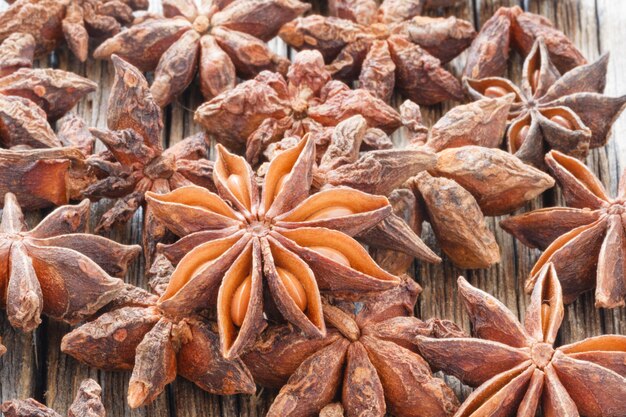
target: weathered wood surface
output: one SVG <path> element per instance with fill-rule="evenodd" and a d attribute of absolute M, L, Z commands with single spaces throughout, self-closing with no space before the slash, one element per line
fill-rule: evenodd
<path fill-rule="evenodd" d="M 69 327 L 46 320 L 33 336 L 12 331 L 3 312 L 0 316 L 0 332 L 9 351 L 0 361 L 0 402 L 12 398 L 34 397 L 63 413 L 67 410 L 82 379 L 92 377 L 99 381 L 103 388 L 104 401 L 109 417 L 147 416 L 162 417 L 193 417 L 198 416 L 251 417 L 264 415 L 275 393 L 260 389 L 255 396 L 218 397 L 209 395 L 180 378 L 151 406 L 133 412 L 127 407 L 125 399 L 129 374 L 100 372 L 81 365 L 59 351 L 60 340 Z M 526 9 L 546 16 L 575 41 L 589 59 L 593 60 L 608 51 L 612 51 L 606 93 L 610 95 L 626 94 L 626 55 L 623 51 L 626 43 L 626 2 L 613 0 L 467 0 L 467 4 L 451 9 L 436 11 L 430 14 L 455 15 L 473 21 L 478 28 L 499 6 L 521 5 Z M 440 317 L 454 320 L 469 329 L 467 317 L 457 301 L 456 278 L 460 275 L 466 276 L 472 284 L 493 294 L 522 318 L 528 298 L 522 291 L 522 284 L 540 252 L 522 246 L 497 226 L 499 218 L 491 218 L 487 220 L 501 247 L 502 262 L 488 270 L 466 271 L 454 267 L 446 260 L 438 266 L 415 264 L 414 274 L 424 289 L 415 313 L 422 318 Z M 596 310 L 593 303 L 593 294 L 587 294 L 566 308 L 566 317 L 557 342 L 562 344 L 605 333 L 626 334 L 626 309 Z M 81 103 L 76 110 L 93 126 L 102 127 L 106 126 L 106 109 L 113 68 L 107 63 L 90 61 L 84 65 L 71 58 L 66 50 L 60 50 L 55 60 L 41 60 L 40 66 L 54 64 L 99 82 L 101 88 Z M 586 161 L 610 190 L 615 191 L 620 173 L 626 166 L 626 115 L 615 124 L 610 144 L 605 148 L 594 151 Z M 196 95 L 186 94 L 165 111 L 165 144 L 172 144 L 200 129 L 193 122 L 193 112 L 202 100 Z M 141 214 L 137 213 L 130 224 L 111 233 L 110 237 L 125 243 L 139 243 L 141 234 Z M 550 191 L 523 209 L 528 210 L 562 201 L 558 191 Z M 136 264 L 130 272 L 127 281 L 147 288 L 142 265 Z M 428 124 L 438 119 L 452 104 L 423 110 Z M 510 76 L 519 79 L 522 59 L 515 57 L 512 62 Z M 94 205 L 93 220 L 103 213 L 109 204 L 103 202 Z M 470 391 L 452 379 L 447 380 L 462 397 Z M 286 56 L 290 51 L 279 41 L 272 41 L 273 48 Z M 426 227 L 425 238 L 429 245 L 437 250 L 436 242 Z M 463 55 L 451 64 L 458 73 L 464 61 Z M 40 216 L 31 213 L 29 220 L 35 222 Z M 8 5 L 0 0 L 0 10 Z M 394 139 L 401 146 L 402 136 Z M 324 7 L 324 0 L 315 7 Z"/>

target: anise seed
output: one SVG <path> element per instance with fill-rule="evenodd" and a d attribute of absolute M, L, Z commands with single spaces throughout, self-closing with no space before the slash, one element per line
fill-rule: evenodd
<path fill-rule="evenodd" d="M 245 185 L 244 180 L 242 176 L 237 174 L 231 174 L 227 179 L 226 183 L 227 183 L 229 189 L 238 200 L 247 206 L 249 206 L 250 202 L 249 196 L 247 192 L 247 188 Z"/>
<path fill-rule="evenodd" d="M 250 299 L 251 289 L 251 283 L 252 279 L 251 275 L 248 275 L 235 291 L 232 297 L 231 304 L 231 319 L 237 327 L 241 327 L 243 323 Z"/>
<path fill-rule="evenodd" d="M 564 128 L 569 130 L 573 130 L 574 128 L 573 124 L 569 120 L 564 117 L 559 115 L 555 115 L 550 118 L 551 121 L 559 125 Z"/>
<path fill-rule="evenodd" d="M 305 311 L 307 306 L 307 300 L 306 293 L 304 288 L 300 282 L 293 273 L 283 268 L 277 267 L 277 273 L 290 296 L 294 301 L 298 307 L 301 311 Z"/>
<path fill-rule="evenodd" d="M 520 149 L 520 148 L 528 135 L 529 129 L 530 129 L 530 125 L 524 125 L 518 132 L 518 133 L 514 139 L 514 149 L 516 150 Z"/>
<path fill-rule="evenodd" d="M 537 69 L 533 71 L 531 78 L 531 87 L 533 91 L 533 92 L 537 90 L 539 84 L 540 76 L 540 71 L 541 70 Z"/>
<path fill-rule="evenodd" d="M 354 211 L 347 207 L 339 206 L 330 206 L 332 207 L 327 207 L 320 210 L 314 213 L 305 220 L 309 221 L 325 219 L 335 217 L 339 217 L 346 216 L 354 214 Z"/>
<path fill-rule="evenodd" d="M 491 86 L 486 88 L 483 95 L 489 98 L 497 98 L 505 96 L 508 92 L 504 87 L 496 86 Z"/>
<path fill-rule="evenodd" d="M 344 254 L 337 250 L 326 246 L 311 246 L 309 248 L 331 259 L 336 262 L 349 267 L 351 265 L 349 260 Z"/>

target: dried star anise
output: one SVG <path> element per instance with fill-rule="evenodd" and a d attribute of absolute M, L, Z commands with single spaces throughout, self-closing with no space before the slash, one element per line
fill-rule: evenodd
<path fill-rule="evenodd" d="M 554 185 L 554 180 L 548 175 L 524 163 L 509 153 L 485 146 L 497 146 L 501 141 L 505 129 L 510 100 L 506 98 L 486 99 L 456 107 L 444 115 L 428 132 L 420 123 L 421 118 L 418 107 L 408 102 L 402 106 L 403 117 L 414 135 L 414 146 L 424 146 L 437 151 L 437 161 L 435 167 L 419 174 L 408 181 L 407 185 L 423 205 L 426 218 L 431 224 L 440 246 L 456 265 L 465 268 L 485 268 L 499 261 L 500 257 L 498 245 L 492 233 L 485 224 L 484 215 L 501 215 L 511 212 Z"/>
<path fill-rule="evenodd" d="M 4 204 L 0 226 L 0 276 L 2 293 L 0 295 L 11 325 L 24 331 L 31 331 L 39 325 L 41 314 L 70 323 L 75 323 L 93 314 L 114 298 L 124 285 L 122 280 L 109 276 L 124 276 L 129 262 L 138 254 L 140 247 L 123 245 L 99 236 L 83 233 L 88 226 L 89 204 L 88 199 L 75 206 L 63 206 L 55 210 L 40 222 L 38 226 L 29 231 L 25 223 L 21 209 L 14 195 L 9 193 L 4 196 Z"/>
<path fill-rule="evenodd" d="M 151 89 L 157 103 L 163 107 L 187 88 L 198 71 L 200 78 L 200 89 L 205 98 L 209 99 L 235 86 L 237 76 L 249 78 L 264 70 L 286 72 L 290 61 L 271 52 L 265 43 L 276 35 L 282 25 L 309 9 L 310 5 L 293 0 L 207 0 L 198 8 L 192 0 L 163 0 L 164 16 L 153 17 L 135 25 L 102 44 L 94 53 L 95 58 L 105 59 L 117 54 L 143 71 L 155 71 L 155 79 Z"/>
<path fill-rule="evenodd" d="M 144 9 L 148 7 L 148 0 L 18 0 L 5 11 L 0 14 L 0 41 L 15 33 L 20 33 L 33 35 L 35 43 L 35 54 L 40 55 L 49 52 L 58 47 L 63 38 L 74 55 L 83 63 L 87 59 L 90 39 L 99 42 L 116 34 L 120 31 L 122 26 L 130 24 L 133 19 L 133 11 Z"/>
<path fill-rule="evenodd" d="M 364 116 L 370 127 L 379 128 L 389 133 L 401 125 L 399 114 L 392 108 L 363 89 L 352 90 L 346 85 L 338 81 L 331 81 L 330 73 L 325 69 L 322 57 L 317 51 L 304 51 L 297 54 L 290 68 L 286 79 L 279 73 L 263 72 L 254 79 L 247 81 L 203 104 L 196 111 L 195 120 L 206 128 L 210 134 L 214 134 L 217 140 L 234 150 L 241 150 L 245 146 L 247 159 L 254 164 L 268 145 L 281 139 L 286 135 L 303 137 L 305 133 L 318 131 L 325 126 L 334 126 L 344 119 L 357 114 Z"/>
<path fill-rule="evenodd" d="M 389 101 L 396 87 L 412 100 L 422 104 L 434 104 L 449 99 L 462 100 L 463 94 L 460 82 L 441 66 L 466 49 L 474 37 L 475 32 L 471 23 L 454 17 L 438 18 L 418 16 L 424 2 L 420 0 L 384 1 L 376 12 L 370 8 L 376 3 L 369 0 L 356 2 L 343 0 L 335 0 L 334 9 L 351 10 L 340 14 L 343 18 L 313 15 L 297 19 L 283 26 L 279 34 L 288 44 L 298 49 L 317 49 L 322 53 L 333 76 L 350 81 L 358 77 L 361 86 L 385 101 Z M 371 13 L 364 13 L 367 8 Z"/>
<path fill-rule="evenodd" d="M 68 417 L 106 417 L 106 412 L 101 400 L 102 389 L 97 382 L 91 379 L 86 379 L 81 382 L 77 395 L 68 412 Z M 12 400 L 6 401 L 0 406 L 0 410 L 7 417 L 61 417 L 57 412 L 30 398 L 26 400 Z"/>
<path fill-rule="evenodd" d="M 149 206 L 155 215 L 169 230 L 184 238 L 162 251 L 169 259 L 178 264 L 167 289 L 157 305 L 173 316 L 216 306 L 222 351 L 226 358 L 234 358 L 251 344 L 265 326 L 264 315 L 282 317 L 311 337 L 323 337 L 326 332 L 319 290 L 349 295 L 391 288 L 399 283 L 399 279 L 378 267 L 362 246 L 350 237 L 374 226 L 390 214 L 391 208 L 386 198 L 343 187 L 326 190 L 310 196 L 315 148 L 312 140 L 305 138 L 297 146 L 278 155 L 270 164 L 260 192 L 251 168 L 244 159 L 229 153 L 219 144 L 213 176 L 218 195 L 199 187 L 185 187 L 164 195 L 147 193 Z M 271 296 L 264 299 L 264 290 Z"/>
<path fill-rule="evenodd" d="M 161 110 L 153 99 L 146 80 L 136 68 L 116 56 L 112 57 L 115 68 L 115 78 L 109 98 L 107 117 L 108 130 L 91 129 L 91 133 L 104 143 L 108 150 L 90 157 L 87 162 L 99 179 L 84 190 L 84 195 L 90 198 L 113 198 L 118 199 L 113 207 L 103 215 L 96 230 L 109 230 L 114 224 L 127 221 L 145 202 L 144 196 L 147 191 L 165 193 L 183 186 L 193 184 L 211 186 L 210 175 L 213 163 L 208 160 L 208 151 L 203 134 L 198 134 L 185 139 L 165 151 L 160 143 L 163 126 Z M 145 215 L 145 222 L 143 239 L 146 255 L 152 254 L 155 245 L 165 232 L 162 226 L 152 218 L 151 210 L 147 208 Z"/>
<path fill-rule="evenodd" d="M 531 292 L 540 271 L 546 263 L 552 263 L 558 274 L 564 293 L 564 303 L 569 303 L 582 293 L 595 288 L 596 306 L 610 308 L 623 306 L 626 293 L 625 261 L 624 248 L 626 244 L 624 228 L 626 218 L 624 214 L 626 206 L 626 175 L 622 175 L 617 198 L 611 198 L 602 184 L 588 168 L 578 160 L 552 150 L 546 157 L 546 162 L 550 170 L 561 186 L 568 207 L 545 208 L 506 219 L 501 222 L 502 228 L 512 234 L 527 246 L 541 248 L 544 252 L 531 271 L 530 276 L 526 283 L 526 291 Z"/>
<path fill-rule="evenodd" d="M 545 416 L 572 417 L 582 415 L 590 417 L 616 417 L 626 415 L 626 369 L 623 362 L 626 357 L 626 336 L 606 335 L 593 337 L 555 349 L 554 345 L 564 314 L 562 292 L 557 275 L 551 264 L 547 263 L 542 267 L 537 279 L 523 325 L 503 304 L 490 295 L 473 287 L 461 277 L 459 281 L 459 292 L 471 319 L 476 338 L 455 338 L 435 339 L 418 336 L 417 341 L 420 353 L 434 367 L 459 378 L 465 383 L 478 388 L 466 399 L 457 412 L 456 417 L 519 416 L 534 417 L 540 407 Z"/>
<path fill-rule="evenodd" d="M 605 87 L 608 53 L 594 63 L 575 68 L 561 76 L 551 61 L 543 38 L 539 38 L 528 55 L 524 64 L 521 88 L 516 87 L 507 79 L 494 77 L 479 79 L 464 79 L 465 85 L 470 95 L 475 99 L 487 97 L 500 97 L 510 94 L 515 96 L 509 112 L 511 120 L 507 133 L 508 150 L 524 161 L 538 167 L 544 167 L 543 161 L 546 148 L 551 148 L 579 158 L 586 157 L 590 148 L 604 146 L 608 139 L 611 127 L 626 105 L 626 95 L 614 98 L 602 95 Z"/>
<path fill-rule="evenodd" d="M 97 85 L 91 81 L 67 71 L 52 69 L 31 69 L 33 59 L 34 39 L 31 35 L 18 33 L 10 36 L 0 45 L 0 144 L 7 148 L 20 145 L 37 148 L 48 147 L 59 147 L 65 145 L 56 135 L 47 120 L 57 120 L 73 107 L 82 97 L 95 90 Z"/>
<path fill-rule="evenodd" d="M 511 8 L 501 7 L 483 26 L 468 50 L 468 57 L 464 71 L 465 76 L 473 78 L 482 78 L 502 75 L 506 68 L 511 44 L 516 49 L 524 55 L 528 55 L 537 39 L 543 36 L 552 61 L 560 72 L 564 73 L 587 62 L 582 54 L 563 32 L 553 27 L 552 23 L 545 17 L 528 12 L 524 12 L 520 7 L 516 6 Z"/>
<path fill-rule="evenodd" d="M 320 339 L 308 339 L 290 325 L 275 326 L 266 331 L 253 348 L 243 356 L 257 382 L 267 386 L 284 385 L 268 412 L 267 417 L 315 416 L 338 396 L 348 416 L 362 415 L 383 417 L 387 410 L 396 417 L 419 416 L 426 417 L 451 416 L 458 406 L 458 399 L 442 380 L 434 378 L 429 367 L 416 352 L 412 342 L 416 336 L 464 335 L 455 325 L 446 321 L 434 320 L 427 322 L 411 317 L 420 287 L 410 279 L 405 279 L 402 285 L 356 302 L 337 301 L 336 304 L 324 303 L 324 316 L 329 325 L 327 337 Z"/>
<path fill-rule="evenodd" d="M 126 305 L 105 313 L 93 321 L 84 324 L 65 336 L 61 344 L 62 351 L 91 366 L 110 371 L 133 371 L 129 384 L 127 401 L 132 408 L 148 404 L 161 394 L 165 386 L 171 382 L 179 375 L 193 382 L 202 389 L 215 394 L 226 395 L 241 393 L 253 394 L 256 388 L 249 371 L 240 359 L 227 360 L 222 357 L 219 346 L 219 338 L 215 323 L 206 323 L 201 317 L 189 316 L 183 319 L 177 319 L 167 315 L 156 306 L 156 296 L 153 300 L 145 291 L 136 288 L 142 305 Z M 151 272 L 170 276 L 173 270 L 172 264 L 160 257 L 161 262 L 155 262 Z"/>

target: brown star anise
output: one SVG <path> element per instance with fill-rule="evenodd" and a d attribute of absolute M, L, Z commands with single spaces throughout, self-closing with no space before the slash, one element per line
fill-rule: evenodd
<path fill-rule="evenodd" d="M 375 417 L 383 417 L 387 411 L 397 417 L 418 416 L 426 417 L 451 416 L 459 405 L 453 391 L 440 379 L 434 378 L 429 367 L 416 352 L 412 343 L 417 335 L 463 337 L 463 333 L 453 324 L 446 321 L 434 320 L 424 322 L 411 316 L 420 288 L 412 279 L 405 279 L 402 285 L 356 302 L 337 301 L 336 305 L 324 303 L 324 317 L 330 326 L 324 339 L 308 339 L 290 325 L 274 326 L 265 332 L 253 348 L 243 356 L 257 382 L 270 387 L 284 385 L 268 412 L 267 417 L 315 416 L 338 396 L 348 416 L 365 415 Z"/>
<path fill-rule="evenodd" d="M 31 35 L 18 33 L 10 36 L 0 45 L 0 144 L 5 147 L 11 147 L 21 145 L 38 148 L 45 147 L 59 147 L 65 144 L 56 136 L 47 119 L 56 120 L 69 111 L 82 98 L 89 93 L 95 91 L 97 85 L 92 81 L 63 70 L 31 68 L 34 48 L 34 39 Z"/>
<path fill-rule="evenodd" d="M 588 62 L 570 39 L 561 31 L 553 27 L 549 19 L 533 13 L 524 12 L 519 6 L 509 8 L 502 7 L 488 20 L 484 24 L 468 50 L 468 57 L 464 71 L 465 76 L 473 78 L 482 78 L 502 75 L 506 69 L 511 45 L 524 55 L 528 55 L 537 39 L 543 37 L 550 55 L 550 58 L 560 72 L 564 73 Z"/>
<path fill-rule="evenodd" d="M 325 60 L 331 63 L 328 68 L 334 76 L 351 81 L 358 77 L 361 86 L 383 100 L 390 101 L 395 86 L 412 100 L 422 104 L 434 104 L 449 99 L 462 100 L 463 92 L 460 82 L 441 66 L 468 47 L 476 33 L 471 23 L 454 17 L 438 18 L 418 16 L 424 3 L 423 0 L 383 1 L 378 11 L 372 10 L 377 2 L 371 0 L 357 1 L 335 0 L 334 5 L 335 10 L 341 10 L 341 18 L 312 15 L 297 19 L 283 26 L 279 34 L 285 42 L 298 49 L 318 49 L 323 55 Z"/>
<path fill-rule="evenodd" d="M 263 72 L 254 79 L 247 81 L 205 103 L 198 108 L 194 120 L 204 126 L 210 134 L 215 135 L 217 140 L 234 150 L 242 150 L 245 145 L 246 158 L 254 164 L 268 145 L 282 139 L 285 135 L 302 137 L 305 133 L 319 131 L 325 126 L 335 126 L 341 121 L 356 114 L 363 115 L 371 128 L 379 128 L 389 133 L 401 125 L 399 114 L 393 108 L 363 89 L 352 90 L 346 85 L 338 81 L 331 81 L 331 75 L 324 67 L 322 56 L 316 51 L 304 51 L 297 54 L 285 79 L 280 73 Z"/>
<path fill-rule="evenodd" d="M 423 146 L 437 151 L 437 161 L 434 167 L 411 178 L 407 184 L 422 204 L 426 219 L 431 225 L 441 248 L 457 266 L 465 268 L 486 268 L 500 260 L 499 249 L 494 236 L 485 223 L 484 215 L 492 216 L 510 213 L 554 185 L 554 180 L 547 174 L 522 162 L 514 155 L 488 146 L 497 146 L 501 141 L 505 130 L 510 101 L 509 97 L 494 99 L 484 99 L 465 105 L 458 106 L 448 112 L 428 131 L 421 123 L 419 108 L 411 102 L 404 103 L 401 110 L 405 124 L 413 135 L 414 146 Z"/>
<path fill-rule="evenodd" d="M 123 245 L 99 236 L 83 233 L 88 226 L 89 204 L 88 199 L 75 206 L 63 206 L 55 210 L 40 222 L 38 226 L 29 231 L 24 221 L 23 214 L 15 196 L 9 193 L 4 196 L 4 204 L 0 226 L 0 280 L 1 296 L 11 325 L 24 331 L 32 331 L 39 325 L 42 312 L 57 320 L 75 323 L 93 314 L 113 299 L 124 286 L 123 281 L 109 276 L 124 276 L 129 262 L 133 260 L 139 251 L 140 247 Z"/>
<path fill-rule="evenodd" d="M 242 158 L 229 153 L 219 144 L 213 176 L 218 195 L 199 187 L 185 187 L 164 195 L 147 193 L 149 205 L 154 214 L 170 230 L 183 239 L 162 251 L 168 258 L 178 264 L 167 289 L 159 301 L 159 307 L 173 316 L 216 306 L 222 351 L 226 359 L 235 357 L 251 344 L 265 326 L 264 314 L 271 318 L 276 312 L 310 337 L 322 337 L 326 333 L 319 290 L 348 295 L 390 288 L 398 284 L 399 279 L 378 267 L 362 246 L 350 237 L 374 226 L 390 214 L 391 208 L 386 198 L 343 187 L 322 191 L 309 197 L 311 187 L 315 148 L 312 140 L 305 138 L 297 146 L 278 155 L 270 164 L 260 194 L 252 169 Z M 264 300 L 264 290 L 272 296 Z"/>
<path fill-rule="evenodd" d="M 517 416 L 535 416 L 540 407 L 545 416 L 573 417 L 581 415 L 589 417 L 616 417 L 626 415 L 626 335 L 601 335 L 554 349 L 554 343 L 564 315 L 562 292 L 557 275 L 552 265 L 548 263 L 541 268 L 527 309 L 524 325 L 500 302 L 490 295 L 473 287 L 464 278 L 459 278 L 459 293 L 472 321 L 474 333 L 480 338 L 457 338 L 435 339 L 418 336 L 417 340 L 420 353 L 434 367 L 459 378 L 465 383 L 478 388 L 469 396 L 456 413 L 456 417 Z"/>
<path fill-rule="evenodd" d="M 213 164 L 207 159 L 208 151 L 203 134 L 194 135 L 165 150 L 161 147 L 161 137 L 163 126 L 161 109 L 154 101 L 144 76 L 134 67 L 116 56 L 112 56 L 115 69 L 115 78 L 109 98 L 107 117 L 108 130 L 91 129 L 92 133 L 105 144 L 107 150 L 90 157 L 87 161 L 100 179 L 84 190 L 84 195 L 90 198 L 113 198 L 118 199 L 113 207 L 103 215 L 96 230 L 109 230 L 114 224 L 127 221 L 145 201 L 144 196 L 147 191 L 165 193 L 185 185 L 196 184 L 207 186 L 212 185 L 210 179 Z M 145 213 L 146 219 L 144 230 L 144 251 L 150 255 L 159 239 L 165 232 L 162 226 L 152 218 L 152 211 L 148 208 Z"/>
<path fill-rule="evenodd" d="M 103 314 L 98 318 L 75 329 L 62 339 L 61 350 L 90 366 L 109 371 L 133 371 L 130 379 L 128 393 L 128 404 L 133 408 L 149 404 L 161 394 L 165 387 L 179 375 L 193 382 L 202 389 L 215 394 L 226 395 L 241 393 L 253 394 L 256 388 L 250 372 L 240 359 L 227 360 L 222 357 L 219 346 L 219 338 L 215 324 L 205 322 L 201 317 L 189 316 L 183 319 L 176 319 L 166 314 L 155 305 L 156 297 L 152 299 L 146 292 L 135 288 L 144 302 L 139 305 L 124 305 Z M 170 276 L 173 270 L 171 263 L 166 262 L 155 262 L 151 272 Z"/>
<path fill-rule="evenodd" d="M 610 308 L 623 306 L 626 293 L 625 261 L 624 248 L 626 244 L 624 228 L 626 201 L 626 176 L 622 176 L 617 197 L 611 198 L 600 181 L 583 163 L 556 151 L 551 151 L 546 156 L 546 162 L 550 170 L 561 186 L 568 207 L 554 207 L 541 209 L 506 219 L 501 222 L 502 228 L 512 234 L 527 246 L 545 250 L 534 266 L 526 283 L 526 291 L 531 292 L 540 271 L 546 263 L 553 263 L 563 287 L 565 303 L 569 303 L 582 293 L 595 288 L 596 306 Z"/>
<path fill-rule="evenodd" d="M 94 53 L 95 58 L 106 59 L 117 54 L 143 71 L 155 71 L 155 79 L 151 89 L 157 104 L 164 106 L 186 89 L 198 71 L 200 78 L 200 89 L 205 98 L 209 99 L 233 87 L 236 83 L 237 76 L 249 78 L 264 70 L 278 71 L 285 73 L 289 65 L 288 60 L 271 52 L 265 43 L 274 37 L 282 25 L 309 9 L 310 5 L 294 0 L 211 0 L 203 2 L 199 10 L 192 0 L 163 0 L 164 16 L 149 18 L 103 43 Z"/>
<path fill-rule="evenodd" d="M 21 33 L 33 35 L 35 43 L 35 55 L 41 55 L 47 53 L 58 47 L 63 37 L 74 54 L 82 63 L 87 59 L 90 38 L 99 42 L 118 33 L 123 25 L 131 24 L 133 17 L 133 11 L 148 8 L 148 0 L 17 0 L 5 11 L 0 14 L 0 41 L 15 33 Z"/>
<path fill-rule="evenodd" d="M 626 105 L 626 95 L 614 98 L 602 95 L 605 87 L 608 53 L 594 63 L 578 67 L 561 76 L 549 57 L 548 50 L 543 38 L 539 38 L 528 55 L 524 64 L 522 85 L 520 89 L 506 79 L 494 77 L 481 79 L 464 79 L 465 85 L 470 95 L 475 99 L 487 97 L 500 97 L 509 94 L 514 94 L 514 101 L 511 106 L 509 116 L 512 120 L 507 132 L 508 150 L 524 161 L 538 167 L 544 167 L 543 160 L 546 148 L 551 148 L 579 158 L 584 158 L 588 153 L 590 148 L 604 146 L 608 139 L 611 127 Z"/>
<path fill-rule="evenodd" d="M 101 400 L 102 389 L 97 382 L 91 379 L 86 379 L 81 382 L 77 395 L 68 412 L 68 417 L 106 417 L 106 412 Z M 30 398 L 26 400 L 13 400 L 5 401 L 0 408 L 5 417 L 61 417 L 57 412 Z"/>

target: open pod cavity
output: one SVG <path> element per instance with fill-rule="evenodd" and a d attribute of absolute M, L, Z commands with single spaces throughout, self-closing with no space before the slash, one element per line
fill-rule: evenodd
<path fill-rule="evenodd" d="M 221 196 L 222 196 L 233 204 L 249 219 L 255 211 L 258 204 L 258 188 L 256 184 L 252 170 L 247 162 L 242 157 L 229 153 L 222 145 L 218 144 L 217 149 L 218 154 L 214 168 L 213 175 L 213 179 L 216 187 Z"/>

